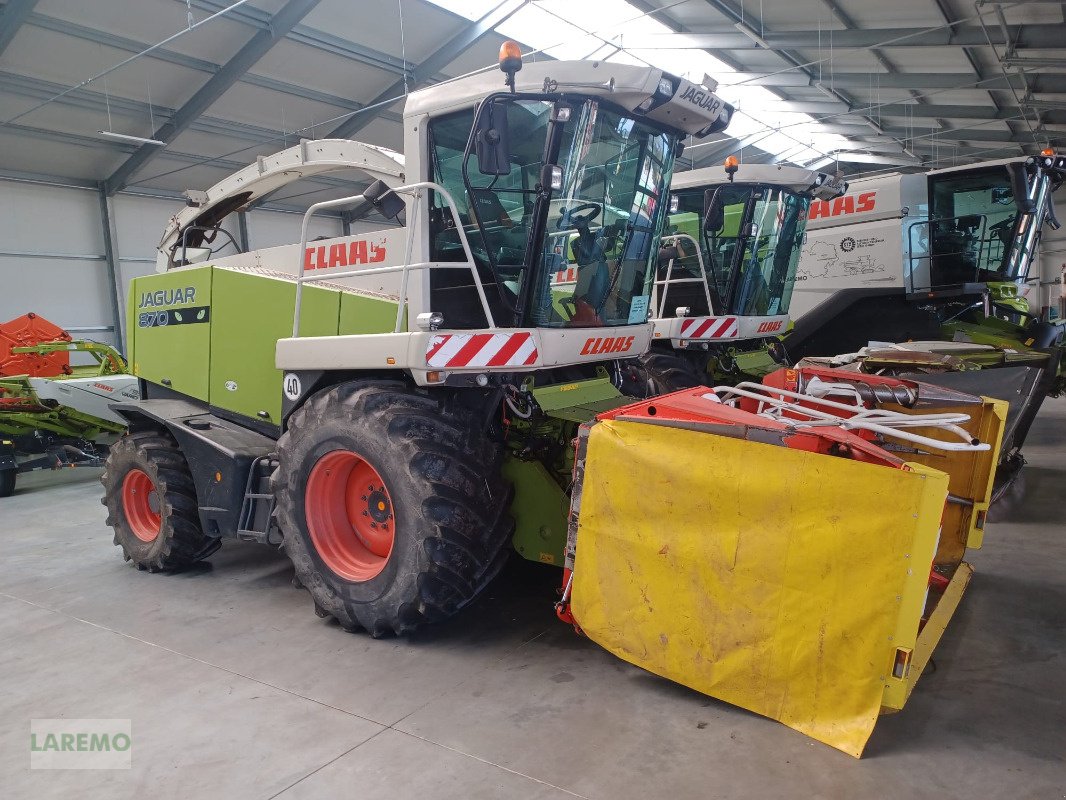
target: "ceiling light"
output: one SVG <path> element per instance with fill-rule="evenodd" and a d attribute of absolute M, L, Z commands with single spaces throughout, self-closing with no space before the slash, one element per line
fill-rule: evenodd
<path fill-rule="evenodd" d="M 118 140 L 133 142 L 141 144 L 159 146 L 166 146 L 166 142 L 156 139 L 123 134 L 111 131 L 98 130 L 100 135 Z"/>
<path fill-rule="evenodd" d="M 771 46 L 753 29 L 744 23 L 735 23 L 735 28 L 749 38 L 758 46 L 767 50 L 772 50 Z"/>

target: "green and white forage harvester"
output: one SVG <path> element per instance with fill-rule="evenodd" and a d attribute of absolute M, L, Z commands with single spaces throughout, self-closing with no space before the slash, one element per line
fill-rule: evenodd
<path fill-rule="evenodd" d="M 617 358 L 644 353 L 653 337 L 649 311 L 672 171 L 684 137 L 725 130 L 733 110 L 713 90 L 652 68 L 601 62 L 522 63 L 517 47 L 509 42 L 500 52 L 505 85 L 490 73 L 467 77 L 411 94 L 403 111 L 404 155 L 348 140 L 306 141 L 251 165 L 191 200 L 170 222 L 158 249 L 157 274 L 134 279 L 128 301 L 128 357 L 141 389 L 140 401 L 115 405 L 131 431 L 110 452 L 103 480 L 108 519 L 126 559 L 149 571 L 177 569 L 210 555 L 226 537 L 282 544 L 320 614 L 374 634 L 399 633 L 452 614 L 471 600 L 500 569 L 512 544 L 526 559 L 563 565 L 577 426 L 630 401 L 614 387 L 607 369 Z M 359 170 L 374 181 L 361 195 L 313 204 L 306 214 L 300 244 L 223 255 L 234 243 L 222 226 L 226 217 L 292 181 L 336 170 Z M 314 212 L 341 207 L 356 221 L 372 213 L 405 222 L 381 231 L 308 242 L 307 228 Z M 553 288 L 553 276 L 574 266 L 574 284 Z"/>
<path fill-rule="evenodd" d="M 784 165 L 741 164 L 735 156 L 728 157 L 722 167 L 694 169 L 673 175 L 671 205 L 652 296 L 653 343 L 648 353 L 623 365 L 621 387 L 630 394 L 645 397 L 703 384 L 758 380 L 787 363 L 778 338 L 790 327 L 789 308 L 811 203 L 835 199 L 847 191 L 847 183 L 832 174 Z"/>

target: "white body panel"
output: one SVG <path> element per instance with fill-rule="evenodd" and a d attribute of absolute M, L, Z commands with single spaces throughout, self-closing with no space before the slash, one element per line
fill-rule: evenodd
<path fill-rule="evenodd" d="M 275 366 L 280 370 L 349 369 L 354 370 L 409 369 L 419 386 L 442 382 L 451 373 L 519 372 L 570 364 L 592 363 L 638 355 L 646 351 L 652 338 L 652 324 L 608 328 L 463 330 L 459 331 L 425 331 L 389 334 L 286 338 L 277 342 Z M 429 371 L 437 372 L 437 380 L 430 382 L 426 376 Z"/>
<path fill-rule="evenodd" d="M 852 182 L 847 193 L 837 200 L 813 202 L 790 308 L 791 318 L 798 320 L 830 296 L 842 290 L 890 288 L 909 293 L 920 292 L 930 287 L 929 258 L 916 257 L 926 254 L 927 226 L 923 225 L 929 218 L 929 179 L 946 174 L 1015 163 L 1021 159 L 1014 158 L 986 162 L 916 174 L 895 173 Z M 1028 284 L 1035 284 L 1040 276 L 1031 274 Z M 1018 292 L 1025 294 L 1028 286 L 1021 285 Z"/>
<path fill-rule="evenodd" d="M 113 403 L 139 400 L 137 380 L 134 376 L 124 374 L 99 377 L 72 378 L 57 380 L 45 378 L 29 378 L 28 382 L 36 394 L 43 400 L 51 400 L 80 412 L 87 414 L 115 423 L 126 424 L 125 420 L 110 409 L 109 405 Z"/>
<path fill-rule="evenodd" d="M 744 184 L 762 183 L 785 187 L 796 192 L 809 192 L 816 198 L 822 197 L 831 198 L 836 196 L 848 185 L 839 179 L 828 174 L 793 166 L 752 164 L 739 164 L 731 179 L 722 167 L 707 167 L 675 173 L 671 182 L 671 189 L 679 190 L 699 186 L 712 187 L 733 182 Z"/>
<path fill-rule="evenodd" d="M 670 340 L 673 347 L 683 349 L 705 344 L 766 338 L 783 333 L 788 325 L 789 315 L 763 316 L 747 316 L 724 315 L 714 316 L 662 318 L 653 320 L 654 329 L 653 338 L 657 340 Z"/>
<path fill-rule="evenodd" d="M 654 97 L 663 72 L 654 68 L 603 61 L 539 61 L 525 64 L 515 76 L 515 90 L 520 93 L 573 92 L 602 98 L 632 113 L 650 97 Z M 404 112 L 405 119 L 430 115 L 435 117 L 468 107 L 492 94 L 506 92 L 500 71 L 489 70 L 476 75 L 450 82 L 443 82 L 413 93 L 408 98 Z M 683 79 L 675 79 L 678 83 L 673 93 L 646 113 L 647 118 L 695 135 L 730 113 L 722 102 L 712 91 Z M 414 164 L 409 162 L 409 175 L 414 176 Z M 404 147 L 409 158 L 413 151 Z"/>
<path fill-rule="evenodd" d="M 302 263 L 308 277 L 329 279 L 330 274 L 361 268 L 371 269 L 402 265 L 406 243 L 406 228 L 396 227 L 381 230 L 309 242 L 301 256 L 299 243 L 261 249 L 198 263 L 190 267 L 201 267 L 206 264 L 224 268 L 254 268 L 271 270 L 297 276 Z M 400 272 L 379 275 L 357 276 L 328 280 L 331 284 L 369 291 L 394 297 L 398 296 Z"/>
<path fill-rule="evenodd" d="M 905 288 L 904 237 L 911 221 L 918 221 L 926 216 L 925 175 L 892 175 L 852 182 L 846 194 L 833 200 L 812 202 L 805 241 L 802 250 L 789 310 L 792 319 L 799 319 L 831 295 L 843 289 L 856 288 Z"/>

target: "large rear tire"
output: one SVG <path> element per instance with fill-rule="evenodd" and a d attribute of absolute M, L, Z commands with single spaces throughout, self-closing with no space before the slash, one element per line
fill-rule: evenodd
<path fill-rule="evenodd" d="M 695 367 L 687 359 L 672 354 L 653 349 L 639 357 L 620 363 L 621 380 L 619 390 L 629 396 L 645 399 L 701 385 L 703 381 Z"/>
<path fill-rule="evenodd" d="M 103 503 L 108 509 L 107 524 L 114 529 L 114 544 L 121 547 L 126 561 L 131 561 L 140 569 L 152 572 L 181 570 L 203 559 L 220 548 L 221 540 L 204 534 L 200 525 L 195 487 L 186 461 L 176 443 L 169 435 L 154 430 L 126 434 L 110 448 L 101 479 L 104 489 Z"/>
<path fill-rule="evenodd" d="M 17 477 L 17 468 L 7 468 L 0 471 L 0 498 L 10 497 L 13 494 Z"/>
<path fill-rule="evenodd" d="M 501 474 L 502 447 L 491 441 L 471 414 L 397 382 L 362 382 L 342 385 L 317 394 L 292 416 L 278 444 L 279 468 L 273 476 L 279 522 L 284 534 L 283 546 L 295 566 L 296 582 L 309 590 L 319 616 L 332 616 L 347 630 L 365 629 L 373 636 L 406 633 L 423 624 L 443 620 L 467 605 L 494 578 L 507 558 L 514 525 L 509 513 L 512 490 Z"/>

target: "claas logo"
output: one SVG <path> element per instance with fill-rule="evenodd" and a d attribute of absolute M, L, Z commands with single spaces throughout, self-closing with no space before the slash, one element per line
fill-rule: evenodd
<path fill-rule="evenodd" d="M 758 327 L 757 333 L 770 333 L 778 331 L 783 327 L 783 320 L 777 320 L 775 321 L 769 321 L 761 323 Z"/>
<path fill-rule="evenodd" d="M 869 192 L 856 195 L 845 195 L 829 201 L 816 201 L 812 203 L 809 214 L 809 220 L 873 211 L 876 204 L 876 192 Z"/>
<path fill-rule="evenodd" d="M 593 355 L 598 354 L 626 352 L 631 348 L 635 337 L 630 336 L 626 337 L 590 337 L 584 344 L 580 352 L 581 355 Z"/>
<path fill-rule="evenodd" d="M 324 269 L 384 262 L 386 255 L 386 246 L 370 243 L 365 240 L 359 240 L 348 243 L 340 243 L 327 246 L 308 247 L 305 252 L 304 265 L 305 270 Z"/>

